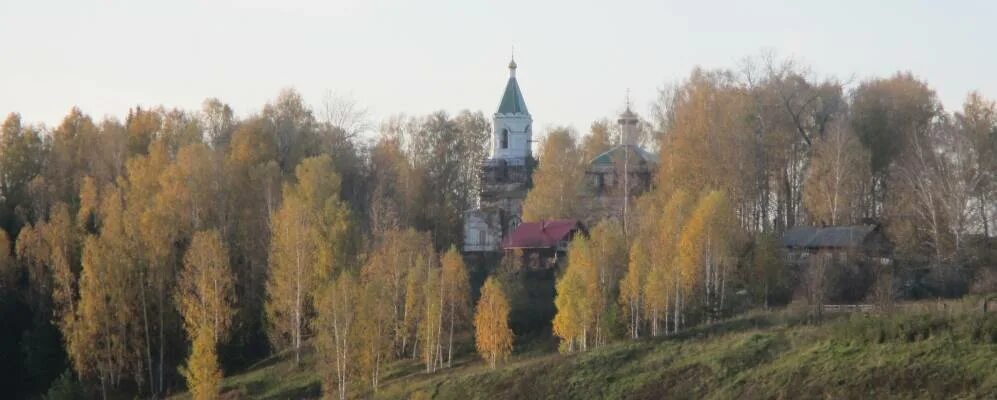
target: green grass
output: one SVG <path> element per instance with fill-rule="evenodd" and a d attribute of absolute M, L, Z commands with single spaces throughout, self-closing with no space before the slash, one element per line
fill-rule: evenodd
<path fill-rule="evenodd" d="M 890 316 L 846 315 L 829 318 L 819 324 L 807 324 L 790 312 L 754 313 L 712 325 L 694 328 L 673 337 L 621 341 L 583 353 L 567 355 L 538 350 L 550 345 L 534 346 L 493 371 L 466 352 L 452 369 L 426 375 L 415 360 L 392 363 L 376 398 L 493 399 L 570 399 L 574 398 L 689 399 L 769 398 L 778 399 L 821 398 L 864 398 L 887 399 L 930 398 L 997 398 L 997 315 L 976 312 L 942 313 L 927 311 L 909 311 Z M 225 380 L 225 391 L 229 398 L 298 398 L 318 396 L 320 389 L 311 354 L 307 354 L 297 370 L 284 354 Z M 371 398 L 371 393 L 362 393 L 358 383 L 355 397 Z"/>

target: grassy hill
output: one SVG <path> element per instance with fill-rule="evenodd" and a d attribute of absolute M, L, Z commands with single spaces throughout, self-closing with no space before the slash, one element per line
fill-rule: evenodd
<path fill-rule="evenodd" d="M 558 355 L 545 340 L 533 340 L 530 347 L 493 371 L 468 353 L 451 369 L 433 374 L 422 373 L 420 364 L 408 360 L 392 364 L 383 385 L 374 398 L 509 399 L 633 398 L 638 399 L 682 398 L 900 398 L 997 398 L 997 313 L 983 314 L 972 302 L 912 307 L 888 316 L 860 314 L 827 316 L 819 323 L 811 323 L 795 312 L 754 313 L 707 326 L 695 328 L 673 337 L 629 341 L 623 340 L 582 354 Z M 225 380 L 227 398 L 254 398 L 275 399 L 316 397 L 321 393 L 318 378 L 314 373 L 313 358 L 309 353 L 301 367 L 294 368 L 286 357 L 277 356 Z M 366 398 L 372 394 L 357 391 L 354 396 Z"/>

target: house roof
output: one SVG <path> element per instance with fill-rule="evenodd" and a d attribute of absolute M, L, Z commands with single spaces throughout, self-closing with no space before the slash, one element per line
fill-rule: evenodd
<path fill-rule="evenodd" d="M 497 113 L 502 114 L 528 113 L 524 98 L 518 84 L 517 80 L 514 76 L 510 76 L 498 109 Z"/>
<path fill-rule="evenodd" d="M 525 222 L 520 224 L 503 240 L 502 245 L 503 249 L 514 249 L 547 248 L 556 247 L 560 241 L 569 240 L 572 232 L 578 229 L 585 229 L 578 220 L 570 219 L 563 219 L 561 220 L 551 220 L 536 222 Z"/>
<path fill-rule="evenodd" d="M 856 225 L 852 226 L 810 227 L 797 227 L 787 230 L 783 235 L 782 242 L 785 247 L 798 248 L 833 248 L 856 247 L 861 245 L 868 235 L 876 229 L 876 225 Z"/>
<path fill-rule="evenodd" d="M 590 165 L 609 165 L 613 164 L 617 161 L 623 161 L 627 151 L 639 158 L 630 162 L 638 162 L 642 161 L 648 163 L 656 164 L 658 160 L 657 156 L 647 151 L 636 145 L 618 145 L 598 155 L 590 161 Z"/>

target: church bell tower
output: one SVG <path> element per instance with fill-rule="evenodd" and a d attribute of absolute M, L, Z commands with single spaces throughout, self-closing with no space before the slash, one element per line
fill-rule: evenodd
<path fill-rule="evenodd" d="M 532 129 L 532 118 L 527 109 L 525 101 L 516 77 L 517 64 L 514 59 L 509 62 L 509 78 L 497 111 L 493 117 L 493 127 L 491 159 L 526 159 L 531 157 Z"/>
<path fill-rule="evenodd" d="M 509 62 L 509 76 L 498 109 L 493 116 L 493 128 L 490 157 L 482 164 L 480 169 L 481 189 L 477 208 L 465 212 L 464 253 L 488 253 L 501 252 L 501 240 L 522 221 L 522 204 L 532 184 L 531 175 L 535 163 L 531 152 L 532 138 L 532 117 L 528 110 L 516 76 L 517 65 L 514 59 Z"/>

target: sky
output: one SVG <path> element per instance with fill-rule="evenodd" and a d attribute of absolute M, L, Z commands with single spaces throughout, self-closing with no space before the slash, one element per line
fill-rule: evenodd
<path fill-rule="evenodd" d="M 312 106 L 319 107 L 328 93 L 349 98 L 368 110 L 373 123 L 395 114 L 422 115 L 441 109 L 453 113 L 466 109 L 491 115 L 497 108 L 508 74 L 507 66 L 513 46 L 518 67 L 517 76 L 536 126 L 570 125 L 584 132 L 593 121 L 622 111 L 628 88 L 636 111 L 646 114 L 660 87 L 681 82 L 694 67 L 735 69 L 744 58 L 769 52 L 805 63 L 820 77 L 839 77 L 853 87 L 866 79 L 908 70 L 934 88 L 947 111 L 959 109 L 968 91 L 978 90 L 990 99 L 997 97 L 997 1 L 756 1 L 732 2 L 672 1 L 367 0 L 94 1 L 0 0 L 0 113 L 20 112 L 24 121 L 55 126 L 74 105 L 93 116 L 123 118 L 130 107 L 161 105 L 196 110 L 206 98 L 215 97 L 231 105 L 240 117 L 257 112 L 283 88 L 295 87 Z"/>

